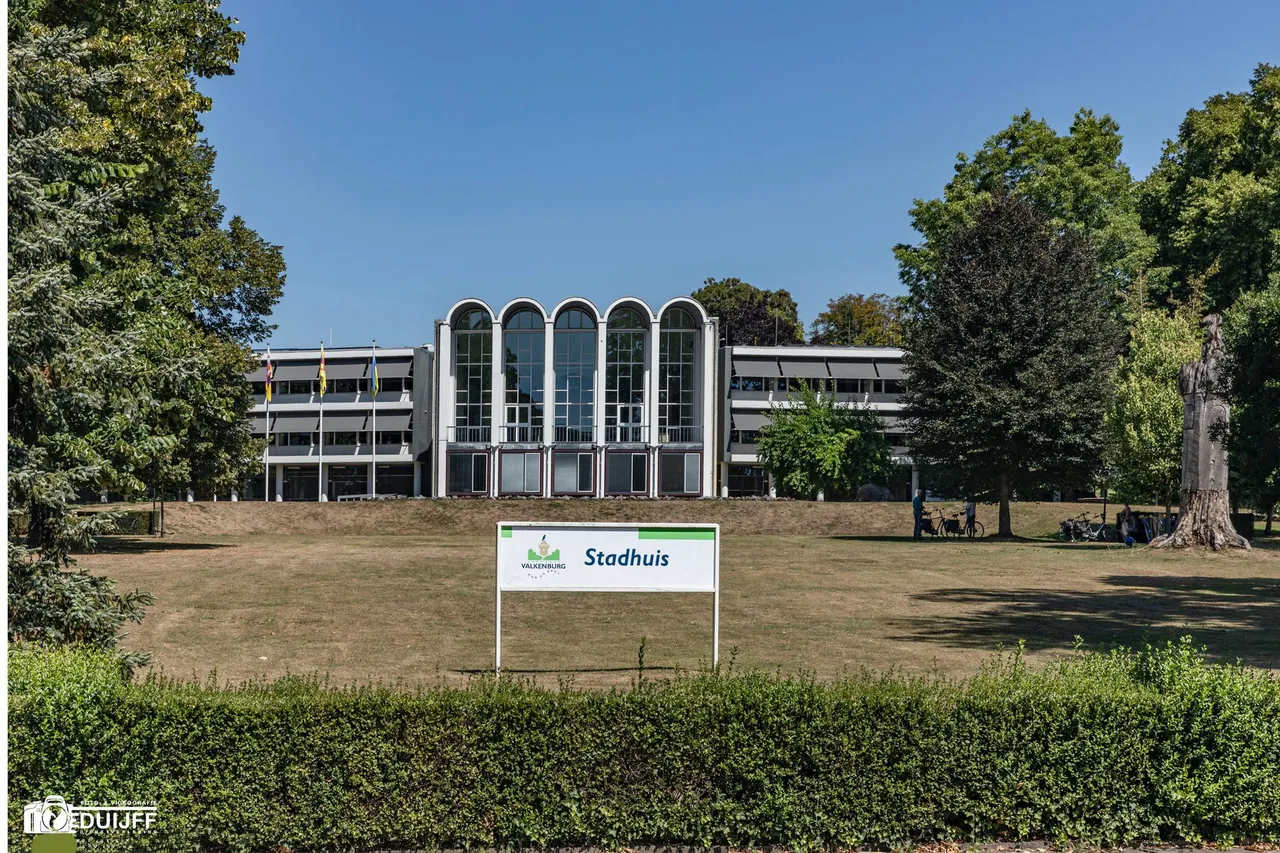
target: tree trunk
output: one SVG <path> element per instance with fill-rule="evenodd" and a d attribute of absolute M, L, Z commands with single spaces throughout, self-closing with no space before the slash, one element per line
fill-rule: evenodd
<path fill-rule="evenodd" d="M 1180 508 L 1177 525 L 1173 533 L 1154 538 L 1150 545 L 1157 548 L 1172 547 L 1207 546 L 1216 551 L 1225 546 L 1250 548 L 1248 541 L 1236 532 L 1230 520 L 1228 453 L 1221 439 L 1231 417 L 1229 405 L 1219 394 L 1217 362 L 1223 351 L 1220 316 L 1212 313 L 1202 321 L 1207 333 L 1200 360 L 1183 364 L 1179 374 L 1179 390 L 1184 402 L 1183 451 L 1181 473 Z"/>
<path fill-rule="evenodd" d="M 999 507 L 998 537 L 1012 537 L 1010 505 L 1010 491 L 1007 473 L 1001 472 L 998 481 Z"/>
<path fill-rule="evenodd" d="M 1274 505 L 1267 510 L 1266 522 L 1264 530 L 1265 535 L 1270 536 L 1272 533 L 1272 526 L 1274 514 Z"/>
<path fill-rule="evenodd" d="M 1250 543 L 1236 532 L 1230 520 L 1228 492 L 1224 490 L 1184 490 L 1181 494 L 1180 510 L 1177 525 L 1173 533 L 1159 537 L 1150 543 L 1153 548 L 1200 546 L 1208 547 L 1215 551 L 1227 546 L 1249 549 Z"/>

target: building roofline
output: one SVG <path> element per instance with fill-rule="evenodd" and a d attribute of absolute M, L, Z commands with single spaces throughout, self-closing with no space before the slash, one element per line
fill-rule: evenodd
<path fill-rule="evenodd" d="M 779 357 L 783 356 L 794 357 L 825 357 L 900 358 L 905 354 L 905 350 L 897 347 L 826 346 L 790 345 L 764 346 L 748 346 L 738 345 L 725 347 L 731 355 L 748 356 Z"/>
<path fill-rule="evenodd" d="M 320 354 L 320 348 L 282 348 L 270 350 L 273 360 L 319 358 Z M 372 347 L 363 347 L 345 347 L 325 348 L 324 352 L 326 357 L 335 357 L 348 358 L 354 356 L 370 356 Z M 378 347 L 377 351 L 380 356 L 400 357 L 413 355 L 417 348 L 411 347 Z M 266 349 L 253 351 L 258 358 L 266 358 Z M 423 348 L 434 352 L 434 344 L 424 344 Z"/>

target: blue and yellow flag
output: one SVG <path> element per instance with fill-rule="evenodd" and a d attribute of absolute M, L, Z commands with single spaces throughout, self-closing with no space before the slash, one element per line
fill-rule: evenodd
<path fill-rule="evenodd" d="M 324 348 L 323 343 L 321 343 L 320 353 L 319 378 L 319 395 L 323 397 L 327 388 L 327 383 Z"/>
<path fill-rule="evenodd" d="M 376 355 L 376 341 L 372 351 L 371 374 L 371 394 L 375 399 L 380 389 L 380 381 L 377 364 Z"/>

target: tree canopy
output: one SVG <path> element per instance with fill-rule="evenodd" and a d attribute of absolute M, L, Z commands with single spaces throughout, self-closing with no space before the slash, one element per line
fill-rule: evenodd
<path fill-rule="evenodd" d="M 777 485 L 784 494 L 812 499 L 821 492 L 828 497 L 853 494 L 860 485 L 869 482 L 882 482 L 889 472 L 890 448 L 880 417 L 872 409 L 836 402 L 831 394 L 819 394 L 806 385 L 791 395 L 789 406 L 774 406 L 769 412 L 769 420 L 760 431 L 757 452 L 763 464 L 774 474 Z"/>
<path fill-rule="evenodd" d="M 1135 316 L 1126 353 L 1119 358 L 1113 380 L 1113 400 L 1105 418 L 1108 466 L 1115 472 L 1111 484 L 1120 499 L 1136 502 L 1157 502 L 1169 507 L 1178 501 L 1183 447 L 1183 401 L 1177 385 L 1181 364 L 1198 359 L 1203 337 L 1195 304 L 1170 312 L 1157 308 L 1140 309 Z"/>
<path fill-rule="evenodd" d="M 1088 485 L 1101 462 L 1102 419 L 1107 406 L 1106 380 L 1122 344 L 1108 279 L 1097 274 L 1097 258 L 1087 236 L 1076 229 L 1060 230 L 1047 215 L 1027 200 L 998 193 L 973 212 L 971 223 L 955 228 L 938 248 L 933 273 L 913 283 L 913 313 L 907 324 L 905 412 L 914 459 L 926 466 L 939 486 L 954 493 L 1000 503 L 999 535 L 1012 536 L 1008 504 L 1013 494 Z"/>
<path fill-rule="evenodd" d="M 1139 190 L 1141 223 L 1159 243 L 1152 271 L 1153 293 L 1168 299 L 1185 299 L 1202 283 L 1210 311 L 1226 311 L 1240 294 L 1280 283 L 1280 67 L 1262 64 L 1257 67 L 1248 92 L 1219 94 L 1207 100 L 1203 108 L 1189 111 L 1175 139 L 1167 143 L 1161 159 Z"/>
<path fill-rule="evenodd" d="M 1268 530 L 1276 507 L 1280 500 L 1280 282 L 1249 292 L 1240 297 L 1225 315 L 1223 332 L 1226 354 L 1221 364 L 1228 399 L 1233 405 L 1228 443 L 1233 480 L 1250 506 L 1268 515 Z"/>
<path fill-rule="evenodd" d="M 716 279 L 710 277 L 704 281 L 703 286 L 692 293 L 692 297 L 705 307 L 710 315 L 718 317 L 723 345 L 770 345 L 802 342 L 804 328 L 798 317 L 798 306 L 787 290 L 767 290 L 755 287 L 737 278 Z"/>
<path fill-rule="evenodd" d="M 992 136 L 973 155 L 957 154 L 954 177 L 946 184 L 941 198 L 916 200 L 910 212 L 913 227 L 924 239 L 917 245 L 900 244 L 894 248 L 903 284 L 913 288 L 939 269 L 938 251 L 950 233 L 972 222 L 974 216 L 994 195 L 1008 194 L 1027 200 L 1043 212 L 1054 226 L 1086 234 L 1095 253 L 1097 272 L 1111 284 L 1114 293 L 1124 293 L 1150 263 L 1155 243 L 1139 226 L 1132 175 L 1121 159 L 1122 141 L 1118 124 L 1109 116 L 1082 109 L 1076 114 L 1067 135 L 1057 134 L 1045 120 L 1033 118 L 1029 110 L 1013 118 L 1011 124 Z"/>
<path fill-rule="evenodd" d="M 9 586 L 10 638 L 85 642 L 114 648 L 123 621 L 140 617 L 146 594 L 117 595 L 110 581 L 72 570 L 71 550 L 89 547 L 109 517 L 75 515 L 70 505 L 78 493 L 112 489 L 131 497 L 188 483 L 211 490 L 238 485 L 261 455 L 244 418 L 252 402 L 243 375 L 252 363 L 249 346 L 269 333 L 267 317 L 282 291 L 285 270 L 281 252 L 233 217 L 229 223 L 212 185 L 213 149 L 200 140 L 199 114 L 211 106 L 194 81 L 232 71 L 243 36 L 213 3 L 51 1 L 15 4 L 9 27 L 10 174 L 9 245 Z"/>
<path fill-rule="evenodd" d="M 903 322 L 907 305 L 907 297 L 890 297 L 882 292 L 870 295 L 850 294 L 829 300 L 826 310 L 819 313 L 813 324 L 810 342 L 816 345 L 841 346 L 901 346 L 903 339 Z"/>

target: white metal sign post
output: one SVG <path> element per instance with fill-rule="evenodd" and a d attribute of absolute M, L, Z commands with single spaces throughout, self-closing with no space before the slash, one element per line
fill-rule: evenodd
<path fill-rule="evenodd" d="M 495 671 L 501 670 L 502 592 L 509 591 L 628 592 L 708 592 L 713 594 L 713 666 L 718 665 L 719 600 L 719 524 L 646 524 L 547 522 L 498 522 L 496 534 L 496 604 Z"/>

